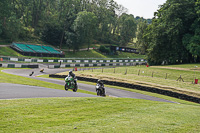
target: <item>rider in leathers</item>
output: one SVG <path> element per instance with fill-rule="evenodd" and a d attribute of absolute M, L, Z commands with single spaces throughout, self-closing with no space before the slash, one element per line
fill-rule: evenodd
<path fill-rule="evenodd" d="M 102 81 L 100 80 L 98 80 L 96 85 L 102 87 L 102 88 L 105 93 L 104 85 Z"/>
<path fill-rule="evenodd" d="M 76 88 L 77 86 L 77 80 L 76 82 L 77 79 L 75 75 L 72 71 L 69 71 L 69 72 L 68 76 L 72 77 L 74 81 L 75 85 Z"/>

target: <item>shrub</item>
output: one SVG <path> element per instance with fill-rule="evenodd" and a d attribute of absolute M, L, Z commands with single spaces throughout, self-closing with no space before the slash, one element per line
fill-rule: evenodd
<path fill-rule="evenodd" d="M 105 47 L 104 45 L 101 45 L 99 49 L 100 52 L 108 54 L 110 53 L 110 49 Z"/>

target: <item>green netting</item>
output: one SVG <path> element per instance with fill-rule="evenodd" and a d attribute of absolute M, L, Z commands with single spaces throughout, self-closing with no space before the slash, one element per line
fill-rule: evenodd
<path fill-rule="evenodd" d="M 39 53 L 50 53 L 48 51 L 42 48 L 42 46 L 34 45 L 26 45 L 26 46 Z"/>
<path fill-rule="evenodd" d="M 60 52 L 49 46 L 42 46 L 42 47 L 51 53 L 58 54 L 60 54 Z"/>
<path fill-rule="evenodd" d="M 13 43 L 13 45 L 17 47 L 23 51 L 26 52 L 34 52 L 34 51 L 25 45 L 23 44 L 19 44 Z"/>

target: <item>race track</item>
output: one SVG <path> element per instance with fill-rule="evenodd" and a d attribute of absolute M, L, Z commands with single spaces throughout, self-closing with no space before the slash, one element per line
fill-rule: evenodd
<path fill-rule="evenodd" d="M 3 70 L 3 72 L 16 75 L 27 77 L 39 80 L 57 84 L 65 86 L 64 85 L 64 80 L 60 80 L 47 78 L 36 77 L 37 75 L 46 74 L 53 74 L 61 72 L 66 72 L 66 75 L 69 70 L 70 69 L 50 69 L 46 68 L 42 74 L 40 71 L 40 69 L 9 69 Z M 166 100 L 164 99 L 154 97 L 137 93 L 132 92 L 118 89 L 106 87 L 106 95 L 114 97 L 129 98 L 142 99 L 155 101 L 166 102 L 174 103 L 176 102 Z M 91 95 L 85 94 L 78 94 L 76 91 L 76 93 L 69 91 L 64 91 L 64 87 L 63 86 L 63 91 L 61 90 L 57 90 L 63 92 L 60 96 L 59 95 L 55 96 L 50 93 L 50 91 L 55 91 L 55 89 L 46 89 L 39 87 L 41 88 L 38 88 L 38 94 L 42 91 L 43 93 L 47 93 L 49 95 L 43 94 L 45 95 L 41 95 L 41 97 L 63 97 L 63 96 L 70 97 L 91 97 Z M 79 89 L 95 92 L 95 82 L 94 85 L 91 85 L 79 83 L 78 84 Z M 19 87 L 15 85 L 9 84 L 10 86 L 10 90 L 8 89 L 9 92 L 5 92 L 5 94 L 7 94 L 12 91 L 12 88 L 14 88 L 18 91 L 22 91 L 21 92 L 24 90 L 20 90 L 21 87 Z M 27 96 L 31 97 L 35 97 L 28 94 L 27 95 Z M 28 76 L 33 72 L 34 72 L 32 76 Z M 23 93 L 28 93 L 28 91 L 23 91 L 25 92 Z M 23 98 L 23 96 L 18 96 L 20 98 Z M 0 96 L 0 100 L 2 98 L 1 94 Z M 37 93 L 37 92 L 35 92 L 31 94 L 33 94 Z M 18 97 L 16 96 L 18 93 L 14 96 L 16 97 Z M 31 89 L 32 89 L 32 87 L 28 88 Z M 26 97 L 24 96 L 24 98 L 28 98 Z M 1 86 L 0 90 L 2 88 Z M 36 98 L 37 96 L 37 95 L 35 96 Z M 4 91 L 6 91 L 5 89 Z M 77 95 L 75 94 L 77 93 Z M 23 94 L 25 95 L 27 94 Z"/>
<path fill-rule="evenodd" d="M 75 92 L 62 90 L 53 89 L 41 87 L 32 86 L 24 85 L 15 84 L 5 83 L 0 83 L 0 99 L 11 99 L 28 98 L 36 98 L 53 97 L 97 97 L 97 96 Z"/>

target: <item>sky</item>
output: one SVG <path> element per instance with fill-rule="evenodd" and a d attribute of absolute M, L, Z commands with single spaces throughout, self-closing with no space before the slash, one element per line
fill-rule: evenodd
<path fill-rule="evenodd" d="M 168 0 L 114 0 L 114 1 L 128 9 L 128 14 L 133 14 L 135 17 L 138 16 L 142 17 L 146 19 L 151 18 L 153 18 L 154 14 L 154 12 L 156 12 L 159 8 L 158 6 L 163 4 Z"/>

